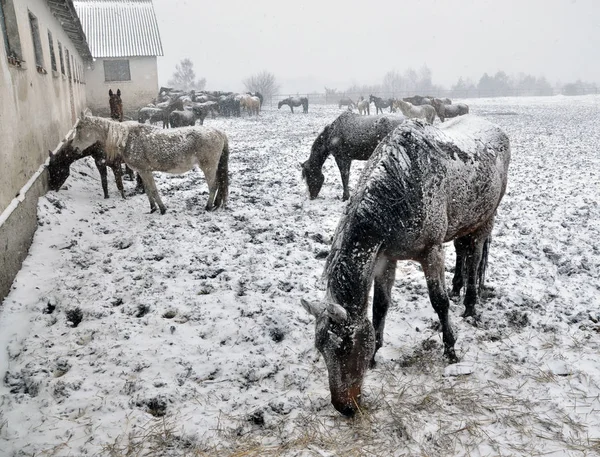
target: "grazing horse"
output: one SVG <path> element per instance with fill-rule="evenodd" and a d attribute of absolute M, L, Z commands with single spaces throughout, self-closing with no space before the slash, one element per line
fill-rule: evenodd
<path fill-rule="evenodd" d="M 345 97 L 346 98 L 341 98 L 339 101 L 339 107 L 341 110 L 342 106 L 346 106 L 349 108 L 347 109 L 352 109 L 355 105 L 355 104 L 352 100 L 352 99 Z"/>
<path fill-rule="evenodd" d="M 346 111 L 324 129 L 313 143 L 309 159 L 302 164 L 302 177 L 307 183 L 310 199 L 315 199 L 318 195 L 324 181 L 324 176 L 322 172 L 322 166 L 329 155 L 333 155 L 340 171 L 343 187 L 343 200 L 347 200 L 350 196 L 348 183 L 352 160 L 367 160 L 371 155 L 381 140 L 397 126 L 404 121 L 404 117 L 390 116 L 370 116 L 366 117 Z"/>
<path fill-rule="evenodd" d="M 122 178 L 122 161 L 118 159 L 112 161 L 108 161 L 104 150 L 98 142 L 93 144 L 82 151 L 80 151 L 72 147 L 71 142 L 66 142 L 55 155 L 50 152 L 50 158 L 48 167 L 49 179 L 49 190 L 58 191 L 62 186 L 70 174 L 70 165 L 74 162 L 88 156 L 92 156 L 101 177 L 101 183 L 105 199 L 109 198 L 107 178 L 107 166 L 112 169 L 117 187 L 124 200 L 125 196 Z"/>
<path fill-rule="evenodd" d="M 220 109 L 220 103 L 213 101 L 208 102 L 200 103 L 194 103 L 192 106 L 192 110 L 196 116 L 200 121 L 200 125 L 202 125 L 206 117 L 211 113 L 214 119 L 216 113 L 219 113 Z"/>
<path fill-rule="evenodd" d="M 178 111 L 180 110 L 174 110 L 169 116 L 169 123 L 172 128 L 191 126 L 195 125 L 197 117 L 195 112 L 188 110 Z"/>
<path fill-rule="evenodd" d="M 164 110 L 156 107 L 147 106 L 141 108 L 138 112 L 138 123 L 144 124 L 147 120 L 152 124 L 158 122 L 162 122 L 164 117 Z"/>
<path fill-rule="evenodd" d="M 411 118 L 417 118 L 424 119 L 427 123 L 433 124 L 435 117 L 436 113 L 435 109 L 431 106 L 426 104 L 419 106 L 413 106 L 410 102 L 406 102 L 402 100 L 395 100 L 394 104 L 406 117 Z"/>
<path fill-rule="evenodd" d="M 73 146 L 82 150 L 99 141 L 110 160 L 119 157 L 133 169 L 139 173 L 143 181 L 150 204 L 150 211 L 155 212 L 157 204 L 162 215 L 167 211 L 158 193 L 152 172 L 157 171 L 178 174 L 186 172 L 198 165 L 204 173 L 209 189 L 209 195 L 206 209 L 210 210 L 227 204 L 229 182 L 228 173 L 228 165 L 229 149 L 227 136 L 218 130 L 204 126 L 187 127 L 166 131 L 135 123 L 120 123 L 98 117 L 86 116 L 78 121 L 73 140 Z"/>
<path fill-rule="evenodd" d="M 112 92 L 112 89 L 109 89 L 109 97 L 110 117 L 115 120 L 122 122 L 123 120 L 123 108 L 120 89 L 117 89 L 116 94 Z"/>
<path fill-rule="evenodd" d="M 424 97 L 419 95 L 415 95 L 415 96 L 403 98 L 403 101 L 408 102 L 415 106 L 430 105 L 432 105 L 432 98 L 428 97 Z"/>
<path fill-rule="evenodd" d="M 370 115 L 370 102 L 364 99 L 359 101 L 358 100 L 357 105 L 358 111 L 360 115 Z"/>
<path fill-rule="evenodd" d="M 289 97 L 283 100 L 278 103 L 278 109 L 280 109 L 283 105 L 287 105 L 291 108 L 291 112 L 294 113 L 294 107 L 303 106 L 303 113 L 308 113 L 308 104 L 309 102 L 307 97 Z"/>
<path fill-rule="evenodd" d="M 453 240 L 465 260 L 465 267 L 457 272 L 466 275 L 465 316 L 474 316 L 478 290 L 476 284 L 482 251 L 491 233 L 496 210 L 505 192 L 510 155 L 509 139 L 500 128 L 482 119 L 467 116 L 457 119 L 437 128 L 415 120 L 407 121 L 381 142 L 365 167 L 359 185 L 338 225 L 324 271 L 327 282 L 327 304 L 301 301 L 305 308 L 316 317 L 315 343 L 327 366 L 332 403 L 343 415 L 352 416 L 359 408 L 362 384 L 367 367 L 374 362 L 374 354 L 382 346 L 385 318 L 390 302 L 397 260 L 414 260 L 421 264 L 425 276 L 431 303 L 440 320 L 446 357 L 452 362 L 457 360 L 454 347 L 455 341 L 449 318 L 449 301 L 445 285 L 444 254 L 443 243 Z M 369 292 L 374 280 L 373 322 L 368 320 Z"/>
<path fill-rule="evenodd" d="M 443 102 L 443 100 L 437 99 L 433 99 L 433 106 L 438 116 L 443 123 L 446 118 L 451 118 L 467 114 L 469 113 L 469 109 L 468 105 L 461 103 L 451 105 Z"/>
<path fill-rule="evenodd" d="M 391 99 L 385 100 L 381 98 L 376 96 L 370 95 L 369 97 L 369 101 L 375 104 L 376 110 L 376 114 L 379 114 L 380 111 L 383 115 L 383 108 L 391 107 L 390 108 L 390 112 L 392 112 L 393 108 L 393 100 Z"/>

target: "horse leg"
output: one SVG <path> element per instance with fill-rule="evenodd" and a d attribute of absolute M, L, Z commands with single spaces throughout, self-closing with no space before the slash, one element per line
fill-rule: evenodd
<path fill-rule="evenodd" d="M 216 173 L 218 166 L 216 163 L 215 166 L 208 168 L 209 172 L 203 169 L 204 175 L 209 188 L 209 194 L 207 203 L 205 207 L 206 211 L 210 211 L 214 208 L 214 204 L 215 198 L 217 192 L 218 186 L 217 184 Z"/>
<path fill-rule="evenodd" d="M 450 304 L 445 285 L 444 273 L 444 253 L 441 245 L 434 245 L 420 261 L 422 267 L 425 275 L 429 294 L 430 300 L 434 309 L 438 315 L 441 324 L 444 346 L 444 355 L 453 363 L 458 360 L 456 356 L 454 347 L 455 343 L 455 338 L 452 331 L 449 316 L 449 310 Z"/>
<path fill-rule="evenodd" d="M 465 259 L 465 263 L 466 287 L 464 300 L 465 310 L 463 317 L 476 317 L 476 311 L 475 307 L 478 299 L 478 279 L 481 283 L 483 280 L 479 274 L 479 270 L 486 267 L 485 263 L 481 265 L 483 257 L 484 246 L 488 241 L 491 232 L 491 223 L 490 230 L 476 232 L 465 237 L 468 241 L 467 252 Z M 483 261 L 487 261 L 487 249 L 486 252 L 486 257 Z"/>
<path fill-rule="evenodd" d="M 458 238 L 454 240 L 454 244 L 456 253 L 456 262 L 453 280 L 452 281 L 452 290 L 449 296 L 458 297 L 460 294 L 460 292 L 464 284 L 464 274 L 465 270 L 464 264 L 468 246 L 468 241 L 464 238 Z"/>
<path fill-rule="evenodd" d="M 107 166 L 104 157 L 94 157 L 95 164 L 100 174 L 101 179 L 101 183 L 105 199 L 109 198 L 107 179 Z"/>
<path fill-rule="evenodd" d="M 383 334 L 385 323 L 385 318 L 391 302 L 391 290 L 395 279 L 396 261 L 385 258 L 385 260 L 382 259 L 381 264 L 377 266 L 377 271 L 374 280 L 373 319 L 373 325 L 375 329 L 376 339 L 376 346 L 371 363 L 373 367 L 375 363 L 375 355 L 378 350 L 383 344 Z"/>
<path fill-rule="evenodd" d="M 293 107 L 294 106 L 290 105 L 292 115 L 294 112 Z"/>
<path fill-rule="evenodd" d="M 336 157 L 335 159 L 337 164 L 340 171 L 343 188 L 343 193 L 342 200 L 344 201 L 348 200 L 350 196 L 349 191 L 349 179 L 351 164 L 351 160 L 344 158 L 340 158 Z"/>
<path fill-rule="evenodd" d="M 121 161 L 118 161 L 118 163 L 113 163 L 109 165 L 112 169 L 117 187 L 123 199 L 125 199 L 124 186 L 123 187 L 122 174 L 123 176 L 121 165 Z"/>
<path fill-rule="evenodd" d="M 141 177 L 150 203 L 150 212 L 152 213 L 156 211 L 157 203 L 162 215 L 166 212 L 166 208 L 161 200 L 151 171 L 138 171 Z"/>

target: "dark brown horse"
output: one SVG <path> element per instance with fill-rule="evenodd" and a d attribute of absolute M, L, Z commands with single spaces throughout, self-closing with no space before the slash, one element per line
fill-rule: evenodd
<path fill-rule="evenodd" d="M 123 108 L 120 89 L 117 89 L 116 94 L 112 92 L 112 89 L 109 89 L 109 99 L 110 115 L 112 119 L 117 120 L 121 122 L 123 121 Z"/>
<path fill-rule="evenodd" d="M 49 190 L 58 191 L 70 174 L 70 165 L 74 162 L 88 156 L 92 156 L 101 177 L 101 182 L 104 194 L 104 198 L 109 198 L 107 179 L 107 166 L 113 170 L 117 187 L 122 197 L 125 198 L 122 176 L 123 176 L 121 165 L 123 164 L 121 160 L 108 161 L 104 150 L 98 142 L 93 144 L 82 151 L 73 148 L 70 141 L 64 144 L 55 155 L 50 152 L 50 158 L 48 167 L 49 177 Z"/>
<path fill-rule="evenodd" d="M 446 291 L 443 244 L 452 239 L 463 264 L 454 274 L 463 275 L 466 283 L 464 316 L 474 316 L 478 295 L 479 270 L 485 247 L 490 237 L 497 208 L 505 192 L 510 158 L 509 140 L 503 130 L 484 120 L 469 115 L 437 128 L 417 120 L 409 120 L 398 127 L 379 144 L 363 171 L 359 185 L 338 225 L 324 271 L 327 282 L 326 303 L 301 303 L 316 318 L 315 345 L 323 356 L 328 372 L 332 404 L 344 415 L 352 416 L 360 408 L 362 383 L 368 366 L 374 363 L 375 352 L 382 346 L 385 320 L 390 303 L 397 262 L 401 260 L 413 260 L 420 263 L 425 276 L 431 303 L 440 320 L 445 356 L 452 362 L 457 361 L 454 336 L 449 319 L 449 299 Z M 368 320 L 369 294 L 373 282 L 373 321 Z M 454 289 L 460 289 L 462 281 L 453 281 Z"/>
<path fill-rule="evenodd" d="M 369 101 L 373 103 L 375 103 L 374 104 L 376 108 L 376 114 L 382 113 L 383 115 L 383 108 L 391 107 L 390 108 L 390 112 L 394 111 L 393 110 L 393 99 L 391 99 L 385 100 L 381 98 L 376 96 L 370 95 L 369 97 Z"/>
<path fill-rule="evenodd" d="M 469 113 L 469 106 L 463 103 L 451 104 L 446 104 L 443 100 L 435 98 L 432 102 L 438 116 L 443 123 L 446 118 L 451 118 L 467 114 Z"/>
<path fill-rule="evenodd" d="M 352 112 L 346 111 L 324 129 L 313 143 L 309 159 L 302 164 L 302 175 L 307 184 L 310 198 L 313 199 L 317 197 L 324 181 L 322 170 L 323 164 L 330 154 L 334 157 L 340 171 L 343 187 L 343 200 L 347 200 L 350 194 L 348 184 L 352 160 L 367 160 L 371 155 L 380 141 L 398 125 L 404 121 L 404 117 L 388 116 L 361 116 Z"/>

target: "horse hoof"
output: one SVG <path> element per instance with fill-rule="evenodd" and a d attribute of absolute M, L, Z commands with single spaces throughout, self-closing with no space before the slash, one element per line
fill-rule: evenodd
<path fill-rule="evenodd" d="M 160 208 L 160 211 L 161 215 L 164 215 L 166 212 L 167 211 L 166 208 Z"/>
<path fill-rule="evenodd" d="M 155 207 L 151 207 L 150 212 L 151 213 L 152 213 L 156 212 L 157 208 Z"/>
<path fill-rule="evenodd" d="M 454 348 L 452 348 L 444 351 L 444 355 L 448 362 L 452 364 L 457 363 L 460 361 L 456 355 Z"/>

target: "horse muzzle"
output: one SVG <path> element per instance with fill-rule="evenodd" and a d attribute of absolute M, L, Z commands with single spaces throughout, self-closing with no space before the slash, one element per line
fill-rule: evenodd
<path fill-rule="evenodd" d="M 361 386 L 353 386 L 343 395 L 337 395 L 332 392 L 332 397 L 331 402 L 334 407 L 338 411 L 343 415 L 347 417 L 353 417 L 358 410 L 359 410 L 361 398 Z"/>

